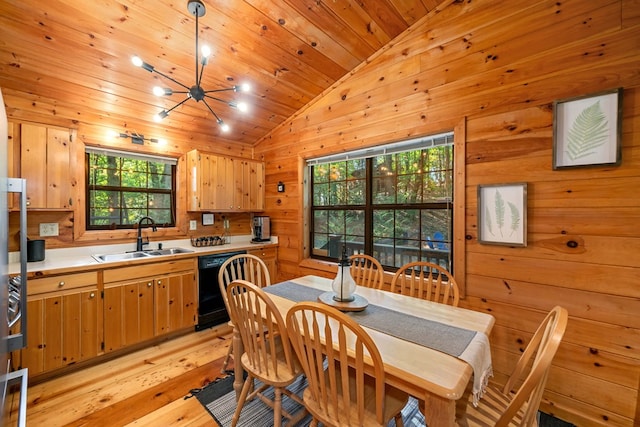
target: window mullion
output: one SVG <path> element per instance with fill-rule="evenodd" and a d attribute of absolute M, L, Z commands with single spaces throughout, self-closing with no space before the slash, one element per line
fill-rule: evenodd
<path fill-rule="evenodd" d="M 365 213 L 365 240 L 364 245 L 365 253 L 373 257 L 373 184 L 372 186 L 373 178 L 373 158 L 367 158 L 365 164 L 365 172 L 366 176 L 365 191 L 365 205 L 364 209 Z"/>

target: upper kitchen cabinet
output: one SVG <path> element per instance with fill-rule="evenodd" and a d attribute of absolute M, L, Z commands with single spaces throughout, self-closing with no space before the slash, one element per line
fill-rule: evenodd
<path fill-rule="evenodd" d="M 255 160 L 227 157 L 193 150 L 187 153 L 188 205 L 188 211 L 226 212 L 233 211 L 256 212 L 264 210 L 264 184 L 265 176 L 263 163 Z"/>
<path fill-rule="evenodd" d="M 19 153 L 19 137 L 18 125 L 8 121 L 8 125 L 7 132 L 8 130 L 7 151 L 7 164 L 8 168 L 7 172 L 7 176 L 11 178 L 15 178 L 19 177 L 18 171 Z M 18 195 L 13 193 L 8 193 L 8 209 L 11 210 L 19 206 Z"/>
<path fill-rule="evenodd" d="M 73 195 L 76 179 L 72 174 L 72 151 L 73 131 L 65 129 L 33 124 L 22 124 L 20 135 L 20 177 L 27 179 L 27 207 L 31 209 L 57 209 L 68 210 L 72 209 Z"/>

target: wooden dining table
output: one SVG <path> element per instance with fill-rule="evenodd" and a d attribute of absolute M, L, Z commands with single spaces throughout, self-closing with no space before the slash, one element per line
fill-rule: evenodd
<path fill-rule="evenodd" d="M 376 344 L 383 359 L 386 382 L 406 392 L 420 401 L 420 409 L 424 415 L 428 426 L 448 427 L 456 425 L 456 401 L 464 396 L 466 398 L 471 389 L 473 370 L 470 364 L 457 357 L 445 353 L 398 337 L 392 330 L 396 327 L 399 331 L 406 325 L 398 324 L 389 326 L 391 332 L 385 332 L 362 325 Z M 366 299 L 369 304 L 441 324 L 489 335 L 495 321 L 494 317 L 488 314 L 374 289 L 357 286 L 356 294 Z M 286 281 L 320 291 L 331 291 L 331 279 L 315 276 L 306 276 Z M 297 302 L 285 296 L 271 294 L 265 289 L 285 319 L 288 310 Z M 240 363 L 234 363 L 235 374 L 234 388 L 238 394 L 242 387 L 243 369 Z M 234 332 L 233 345 L 234 355 L 242 354 L 243 348 L 239 334 Z"/>

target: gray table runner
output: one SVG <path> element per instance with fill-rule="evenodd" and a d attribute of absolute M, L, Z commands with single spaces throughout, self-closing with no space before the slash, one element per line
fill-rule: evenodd
<path fill-rule="evenodd" d="M 369 304 L 366 309 L 360 312 L 346 312 L 351 316 L 361 325 L 416 344 L 440 351 L 455 357 L 459 357 L 473 339 L 477 332 L 440 323 L 371 304 Z M 265 292 L 296 302 L 307 301 L 317 301 L 318 296 L 327 292 L 288 281 L 263 288 Z M 397 325 L 403 325 L 399 329 Z"/>

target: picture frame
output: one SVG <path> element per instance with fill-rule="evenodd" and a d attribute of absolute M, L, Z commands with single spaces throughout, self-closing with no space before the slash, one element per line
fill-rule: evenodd
<path fill-rule="evenodd" d="M 527 183 L 509 183 L 507 184 L 500 184 L 478 185 L 477 193 L 478 197 L 478 243 L 522 247 L 527 247 Z"/>
<path fill-rule="evenodd" d="M 621 161 L 622 115 L 622 88 L 615 89 L 578 97 L 555 101 L 553 105 L 553 170 L 589 166 L 619 165 Z"/>

